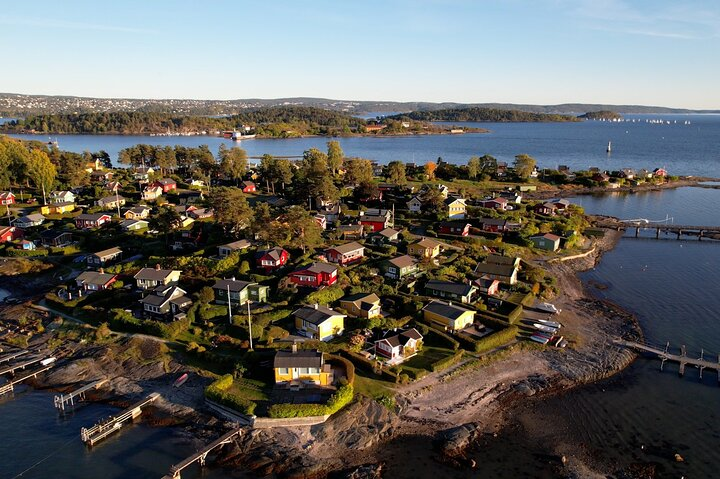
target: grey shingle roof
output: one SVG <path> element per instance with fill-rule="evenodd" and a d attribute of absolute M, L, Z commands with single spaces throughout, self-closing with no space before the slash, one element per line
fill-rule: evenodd
<path fill-rule="evenodd" d="M 320 369 L 324 363 L 323 353 L 315 350 L 302 350 L 295 352 L 285 350 L 281 350 L 276 353 L 274 360 L 274 368 L 316 368 Z"/>
<path fill-rule="evenodd" d="M 321 306 L 304 306 L 293 312 L 293 315 L 303 320 L 315 325 L 319 325 L 331 317 L 341 315 L 340 313 L 329 308 Z"/>

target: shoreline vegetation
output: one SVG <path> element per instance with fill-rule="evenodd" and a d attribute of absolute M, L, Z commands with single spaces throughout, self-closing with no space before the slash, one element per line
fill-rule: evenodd
<path fill-rule="evenodd" d="M 0 132 L 47 135 L 60 134 L 117 135 L 218 135 L 225 131 L 250 131 L 259 138 L 287 138 L 313 136 L 363 136 L 368 135 L 383 136 L 477 132 L 485 133 L 485 129 L 432 124 L 433 121 L 454 122 L 564 122 L 582 121 L 575 116 L 524 112 L 517 110 L 507 110 L 476 108 L 427 112 L 417 112 L 365 120 L 345 113 L 309 107 L 287 106 L 260 109 L 227 116 L 195 116 L 150 112 L 115 112 L 71 114 L 32 115 L 0 125 Z"/>

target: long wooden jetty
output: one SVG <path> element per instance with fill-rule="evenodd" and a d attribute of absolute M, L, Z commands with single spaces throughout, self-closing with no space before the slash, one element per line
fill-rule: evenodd
<path fill-rule="evenodd" d="M 655 238 L 660 238 L 660 233 L 675 234 L 678 241 L 683 236 L 696 236 L 700 241 L 708 235 L 713 237 L 720 236 L 720 226 L 683 225 L 671 224 L 646 223 L 641 221 L 614 221 L 600 224 L 597 226 L 611 227 L 619 230 L 635 228 L 634 236 L 639 238 L 639 232 L 644 229 L 655 230 Z"/>
<path fill-rule="evenodd" d="M 209 444 L 199 451 L 181 462 L 171 467 L 168 475 L 164 475 L 162 479 L 181 479 L 181 471 L 195 462 L 199 462 L 201 467 L 205 465 L 206 457 L 212 450 L 230 442 L 237 436 L 241 435 L 243 432 L 243 428 L 238 428 L 230 431 Z"/>
<path fill-rule="evenodd" d="M 100 379 L 102 380 L 95 381 L 67 394 L 61 394 L 54 396 L 54 404 L 58 412 L 64 413 L 67 407 L 71 407 L 74 406 L 77 398 L 77 402 L 84 401 L 86 392 L 93 389 L 98 389 L 110 381 L 107 379 Z"/>
<path fill-rule="evenodd" d="M 153 392 L 143 400 L 126 409 L 119 414 L 102 421 L 95 425 L 89 428 L 81 428 L 81 438 L 87 445 L 92 446 L 114 433 L 120 430 L 124 423 L 137 417 L 142 413 L 142 408 L 159 398 L 161 394 Z"/>
<path fill-rule="evenodd" d="M 27 354 L 31 353 L 30 352 L 29 350 L 21 350 L 13 352 L 7 354 L 0 357 L 0 363 L 2 363 L 10 361 L 20 356 Z"/>
<path fill-rule="evenodd" d="M 36 377 L 37 375 L 50 369 L 55 365 L 50 363 L 36 370 L 30 371 L 7 382 L 1 385 L 0 386 L 0 396 L 14 391 L 14 386 L 22 382 L 31 377 Z"/>
<path fill-rule="evenodd" d="M 27 367 L 42 361 L 46 359 L 51 359 L 44 356 L 37 356 L 27 360 L 18 363 L 14 363 L 6 366 L 0 370 L 0 376 L 7 374 L 13 374 L 16 370 L 20 369 L 24 369 Z"/>
<path fill-rule="evenodd" d="M 619 345 L 639 351 L 656 355 L 661 361 L 660 369 L 663 370 L 666 361 L 678 362 L 679 366 L 678 374 L 683 377 L 687 365 L 694 366 L 699 369 L 700 379 L 702 379 L 703 370 L 708 369 L 715 370 L 718 375 L 718 381 L 720 384 L 720 353 L 716 361 L 712 361 L 705 359 L 705 353 L 703 349 L 699 358 L 688 357 L 685 345 L 680 346 L 680 354 L 669 353 L 670 345 L 669 341 L 663 349 L 653 346 L 623 339 L 616 339 L 614 342 Z"/>

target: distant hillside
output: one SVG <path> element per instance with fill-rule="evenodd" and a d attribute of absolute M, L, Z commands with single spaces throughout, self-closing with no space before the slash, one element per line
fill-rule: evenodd
<path fill-rule="evenodd" d="M 445 109 L 430 111 L 414 111 L 409 113 L 396 115 L 388 117 L 394 119 L 409 119 L 417 121 L 440 121 L 463 122 L 569 122 L 580 121 L 575 116 L 526 112 L 518 110 L 507 110 L 472 107 L 468 108 Z"/>
<path fill-rule="evenodd" d="M 268 136 L 299 135 L 325 135 L 336 134 L 358 130 L 366 122 L 348 114 L 317 108 L 292 106 L 294 107 L 283 107 L 263 108 L 225 117 L 194 116 L 142 111 L 43 115 L 30 115 L 23 119 L 0 125 L 0 131 L 11 132 L 26 132 L 60 134 L 150 134 L 198 132 L 236 129 L 245 124 L 252 125 L 258 134 Z"/>
<path fill-rule="evenodd" d="M 262 108 L 282 106 L 311 107 L 341 112 L 353 115 L 365 115 L 372 112 L 399 112 L 430 111 L 475 108 L 479 108 L 553 114 L 580 114 L 591 111 L 609 110 L 623 114 L 634 113 L 720 113 L 720 110 L 700 110 L 678 109 L 651 106 L 629 105 L 578 104 L 538 105 L 495 103 L 479 103 L 467 104 L 452 102 L 435 103 L 423 102 L 361 101 L 314 98 L 247 99 L 225 100 L 159 99 L 95 98 L 67 96 L 29 95 L 6 93 L 0 93 L 0 117 L 23 117 L 31 115 L 97 113 L 108 112 L 147 112 L 194 116 L 231 115 Z"/>

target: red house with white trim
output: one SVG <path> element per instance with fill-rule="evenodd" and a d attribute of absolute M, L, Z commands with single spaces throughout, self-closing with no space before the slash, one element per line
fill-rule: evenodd
<path fill-rule="evenodd" d="M 78 215 L 75 219 L 76 227 L 82 229 L 97 228 L 111 221 L 111 217 L 106 214 L 96 213 L 98 214 L 82 214 Z"/>
<path fill-rule="evenodd" d="M 262 269 L 267 273 L 274 271 L 284 266 L 287 262 L 289 258 L 289 253 L 281 247 L 275 247 L 268 250 L 258 252 L 256 256 L 256 263 L 258 267 Z"/>
<path fill-rule="evenodd" d="M 8 242 L 22 237 L 22 230 L 17 229 L 15 226 L 10 226 L 8 227 L 4 227 L 0 229 L 0 243 Z"/>
<path fill-rule="evenodd" d="M 364 246 L 356 242 L 352 242 L 346 244 L 330 248 L 326 250 L 326 254 L 328 261 L 342 265 L 346 265 L 361 261 L 364 255 Z"/>
<path fill-rule="evenodd" d="M 317 288 L 324 285 L 329 286 L 335 283 L 338 277 L 338 270 L 337 266 L 324 263 L 314 263 L 292 272 L 288 275 L 292 283 L 297 285 Z"/>
<path fill-rule="evenodd" d="M 165 179 L 158 180 L 152 183 L 149 187 L 158 187 L 162 188 L 164 194 L 172 190 L 177 190 L 177 185 L 175 181 L 169 178 L 163 178 Z"/>
<path fill-rule="evenodd" d="M 455 221 L 453 222 L 444 222 L 440 223 L 439 228 L 439 233 L 441 234 L 459 236 L 468 236 L 471 225 L 468 223 Z"/>
<path fill-rule="evenodd" d="M 251 181 L 243 181 L 242 184 L 242 191 L 245 193 L 253 193 L 257 191 L 257 188 L 255 183 Z"/>
<path fill-rule="evenodd" d="M 16 203 L 15 199 L 15 195 L 11 192 L 0 192 L 0 205 L 8 205 Z"/>

